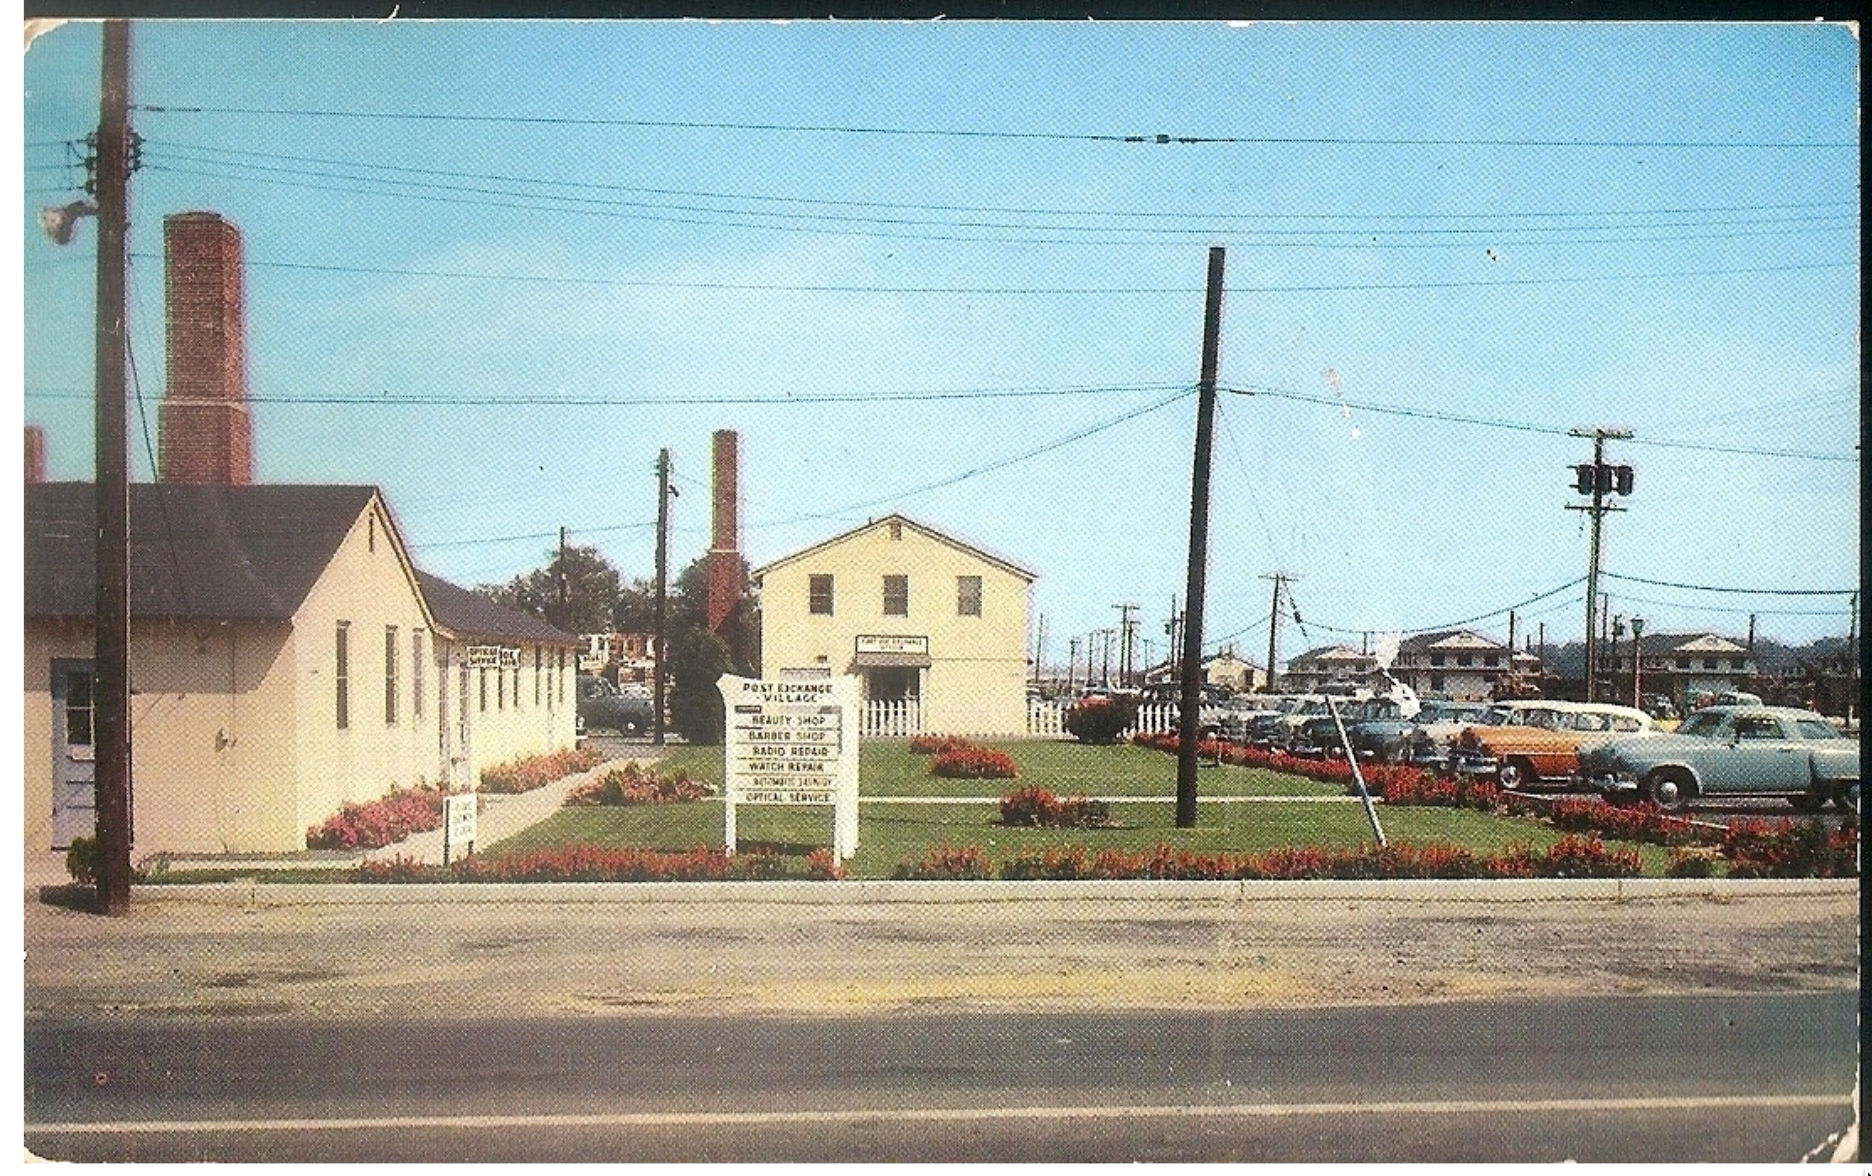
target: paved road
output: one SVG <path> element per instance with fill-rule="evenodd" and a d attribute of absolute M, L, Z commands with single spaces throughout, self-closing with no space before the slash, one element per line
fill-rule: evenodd
<path fill-rule="evenodd" d="M 950 1009 L 827 1017 L 641 1014 L 492 1018 L 469 1001 L 452 1017 L 447 999 L 409 1016 L 312 1023 L 300 1019 L 59 1017 L 27 1021 L 25 1139 L 40 1156 L 79 1160 L 896 1161 L 1129 1160 L 1436 1161 L 1790 1161 L 1821 1153 L 1848 1121 L 1856 1060 L 1855 995 L 1836 993 L 1750 996 L 1569 998 L 1319 1009 L 1137 1010 L 1044 1013 Z"/>

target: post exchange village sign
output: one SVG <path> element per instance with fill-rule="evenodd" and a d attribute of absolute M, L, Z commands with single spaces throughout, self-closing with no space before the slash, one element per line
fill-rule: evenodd
<path fill-rule="evenodd" d="M 830 805 L 834 809 L 833 852 L 838 861 L 848 859 L 856 848 L 858 833 L 857 811 L 860 686 L 855 677 L 841 676 L 818 680 L 767 681 L 724 674 L 716 683 L 725 703 L 725 842 L 730 855 L 736 850 L 736 806 L 744 804 L 797 805 Z"/>

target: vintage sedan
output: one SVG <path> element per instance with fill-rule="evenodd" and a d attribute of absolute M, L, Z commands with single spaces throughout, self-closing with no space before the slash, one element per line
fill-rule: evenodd
<path fill-rule="evenodd" d="M 1845 737 L 1820 714 L 1802 709 L 1742 705 L 1703 708 L 1690 714 L 1674 732 L 1637 740 L 1617 740 L 1581 754 L 1580 779 L 1613 801 L 1643 798 L 1666 810 L 1680 810 L 1699 798 L 1733 796 L 1782 796 L 1801 809 L 1813 809 L 1829 801 L 1844 809 L 1856 810 L 1859 790 L 1859 741 Z"/>
<path fill-rule="evenodd" d="M 1573 787 L 1581 751 L 1622 737 L 1655 734 L 1655 721 L 1641 709 L 1610 704 L 1547 701 L 1512 705 L 1508 721 L 1495 725 L 1466 728 L 1457 739 L 1452 752 L 1453 767 L 1464 774 L 1492 775 L 1502 788 L 1512 790 L 1551 784 Z"/>

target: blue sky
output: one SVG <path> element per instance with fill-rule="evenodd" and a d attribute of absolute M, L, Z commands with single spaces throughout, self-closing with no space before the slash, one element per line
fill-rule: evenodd
<path fill-rule="evenodd" d="M 1505 638 L 1509 607 L 1557 643 L 1580 635 L 1588 540 L 1568 467 L 1591 453 L 1568 429 L 1613 424 L 1636 432 L 1608 452 L 1636 468 L 1636 492 L 1605 529 L 1611 607 L 1660 631 L 1704 628 L 1800 641 L 1847 631 L 1847 597 L 1759 592 L 1849 590 L 1859 584 L 1859 46 L 1845 29 L 1823 25 L 378 23 L 144 22 L 134 29 L 133 120 L 146 145 L 133 188 L 131 344 L 152 438 L 163 379 L 161 217 L 206 208 L 239 225 L 247 253 L 249 367 L 259 479 L 380 484 L 423 567 L 469 585 L 539 567 L 562 525 L 636 578 L 653 571 L 656 452 L 668 446 L 678 475 L 671 562 L 678 568 L 707 549 L 710 433 L 742 434 L 744 550 L 755 566 L 895 510 L 1033 567 L 1050 662 L 1135 602 L 1158 655 L 1172 596 L 1183 596 L 1206 250 L 1228 250 L 1205 634 L 1265 658 L 1270 571 L 1297 575 L 1281 651 L 1460 622 Z M 67 148 L 97 122 L 98 29 L 72 24 L 36 41 L 23 61 L 24 418 L 49 429 L 52 477 L 89 478 L 93 231 L 61 250 L 38 232 L 35 210 L 78 195 Z M 132 413 L 136 471 L 149 476 L 141 423 Z"/>

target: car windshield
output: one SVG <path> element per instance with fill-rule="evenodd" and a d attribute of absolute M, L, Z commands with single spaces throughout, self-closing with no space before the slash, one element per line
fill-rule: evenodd
<path fill-rule="evenodd" d="M 1676 730 L 1678 734 L 1708 738 L 1718 737 L 1727 726 L 1727 714 L 1722 712 L 1704 710 L 1696 712 L 1682 722 Z"/>
<path fill-rule="evenodd" d="M 1822 719 L 1796 718 L 1794 723 L 1801 739 L 1817 740 L 1838 739 L 1843 737 L 1831 724 Z"/>

